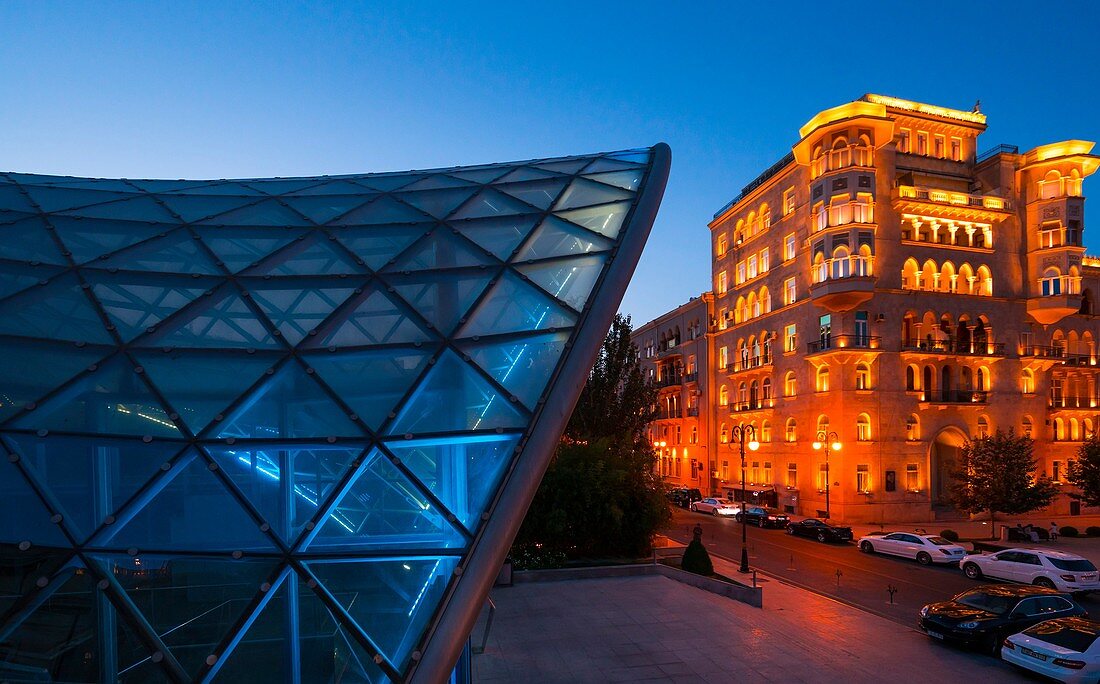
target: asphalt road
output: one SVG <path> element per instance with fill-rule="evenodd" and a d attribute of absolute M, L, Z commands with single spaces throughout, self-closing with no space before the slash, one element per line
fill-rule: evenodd
<path fill-rule="evenodd" d="M 825 595 L 908 626 L 915 626 L 919 609 L 925 604 L 945 600 L 983 582 L 967 579 L 956 566 L 920 566 L 914 561 L 896 557 L 860 553 L 854 543 L 841 544 L 825 543 L 788 535 L 779 529 L 760 529 L 750 525 L 748 529 L 749 566 L 770 575 L 819 594 Z M 674 508 L 673 520 L 664 533 L 671 538 L 684 543 L 690 542 L 692 529 L 697 522 L 704 528 L 703 541 L 709 552 L 739 562 L 741 550 L 741 525 L 734 520 Z M 1082 605 L 1093 615 L 1100 615 L 1100 596 L 1081 599 Z M 889 586 L 896 589 L 891 604 Z"/>

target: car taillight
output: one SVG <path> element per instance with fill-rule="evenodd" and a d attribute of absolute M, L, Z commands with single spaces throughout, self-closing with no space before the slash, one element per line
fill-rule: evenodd
<path fill-rule="evenodd" d="M 1054 665 L 1076 670 L 1082 669 L 1087 664 L 1083 661 L 1062 659 L 1063 658 L 1056 658 L 1052 661 Z"/>
<path fill-rule="evenodd" d="M 1070 574 L 1071 575 L 1060 575 L 1061 579 L 1062 579 L 1069 582 L 1073 582 L 1075 579 L 1074 575 Z"/>
<path fill-rule="evenodd" d="M 1010 650 L 1015 650 L 1016 646 L 1014 643 L 1009 640 L 1006 639 L 1003 643 L 1004 647 L 1009 649 Z"/>

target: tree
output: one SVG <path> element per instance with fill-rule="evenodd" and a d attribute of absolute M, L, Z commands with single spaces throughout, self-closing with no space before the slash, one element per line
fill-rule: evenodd
<path fill-rule="evenodd" d="M 1080 446 L 1077 452 L 1077 460 L 1070 462 L 1068 472 L 1068 480 L 1082 491 L 1078 494 L 1069 494 L 1073 498 L 1081 501 L 1088 506 L 1095 506 L 1100 505 L 1100 439 L 1095 434 Z"/>
<path fill-rule="evenodd" d="M 950 498 L 957 509 L 973 514 L 988 510 L 992 529 L 996 511 L 1012 515 L 1025 513 L 1048 506 L 1058 494 L 1058 489 L 1045 475 L 1036 477 L 1037 464 L 1033 454 L 1034 441 L 1025 435 L 1016 435 L 1012 429 L 1006 433 L 998 429 L 995 435 L 970 440 L 963 446 L 959 466 L 952 476 L 954 481 L 950 489 Z"/>

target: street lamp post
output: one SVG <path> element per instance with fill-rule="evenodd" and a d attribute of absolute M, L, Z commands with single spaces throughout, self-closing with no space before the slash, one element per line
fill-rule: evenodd
<path fill-rule="evenodd" d="M 838 434 L 834 431 L 819 430 L 812 445 L 814 450 L 825 450 L 825 462 L 826 484 L 825 488 L 826 520 L 831 517 L 830 502 L 830 498 L 831 478 L 829 468 L 829 457 L 830 451 L 839 451 L 842 446 Z"/>
<path fill-rule="evenodd" d="M 754 439 L 755 429 L 752 425 L 735 425 L 732 429 L 732 437 L 739 442 L 741 465 L 741 499 L 740 514 L 742 526 L 742 545 L 739 572 L 744 573 L 750 572 L 748 561 L 747 540 L 747 517 L 745 509 L 747 501 L 746 488 L 746 456 L 745 452 L 746 438 L 748 441 L 748 448 L 752 451 L 756 451 L 759 447 L 759 443 Z"/>

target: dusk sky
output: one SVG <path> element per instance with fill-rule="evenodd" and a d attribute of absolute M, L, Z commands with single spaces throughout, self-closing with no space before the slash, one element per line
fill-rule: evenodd
<path fill-rule="evenodd" d="M 799 127 L 817 112 L 871 91 L 965 110 L 979 100 L 990 125 L 978 149 L 1009 142 L 1022 148 L 1065 139 L 1100 140 L 1100 62 L 1095 45 L 1100 13 L 1092 4 L 1003 2 L 985 7 L 980 3 L 565 3 L 272 3 L 216 2 L 64 3 L 4 1 L 0 11 L 0 170 L 110 177 L 207 178 L 334 174 L 472 164 L 671 144 L 674 163 L 663 206 L 621 310 L 641 324 L 709 288 L 708 220 L 748 182 L 791 149 Z M 1086 211 L 1088 253 L 1100 255 L 1100 210 Z M 1085 181 L 1085 195 L 1096 193 L 1096 178 Z"/>

